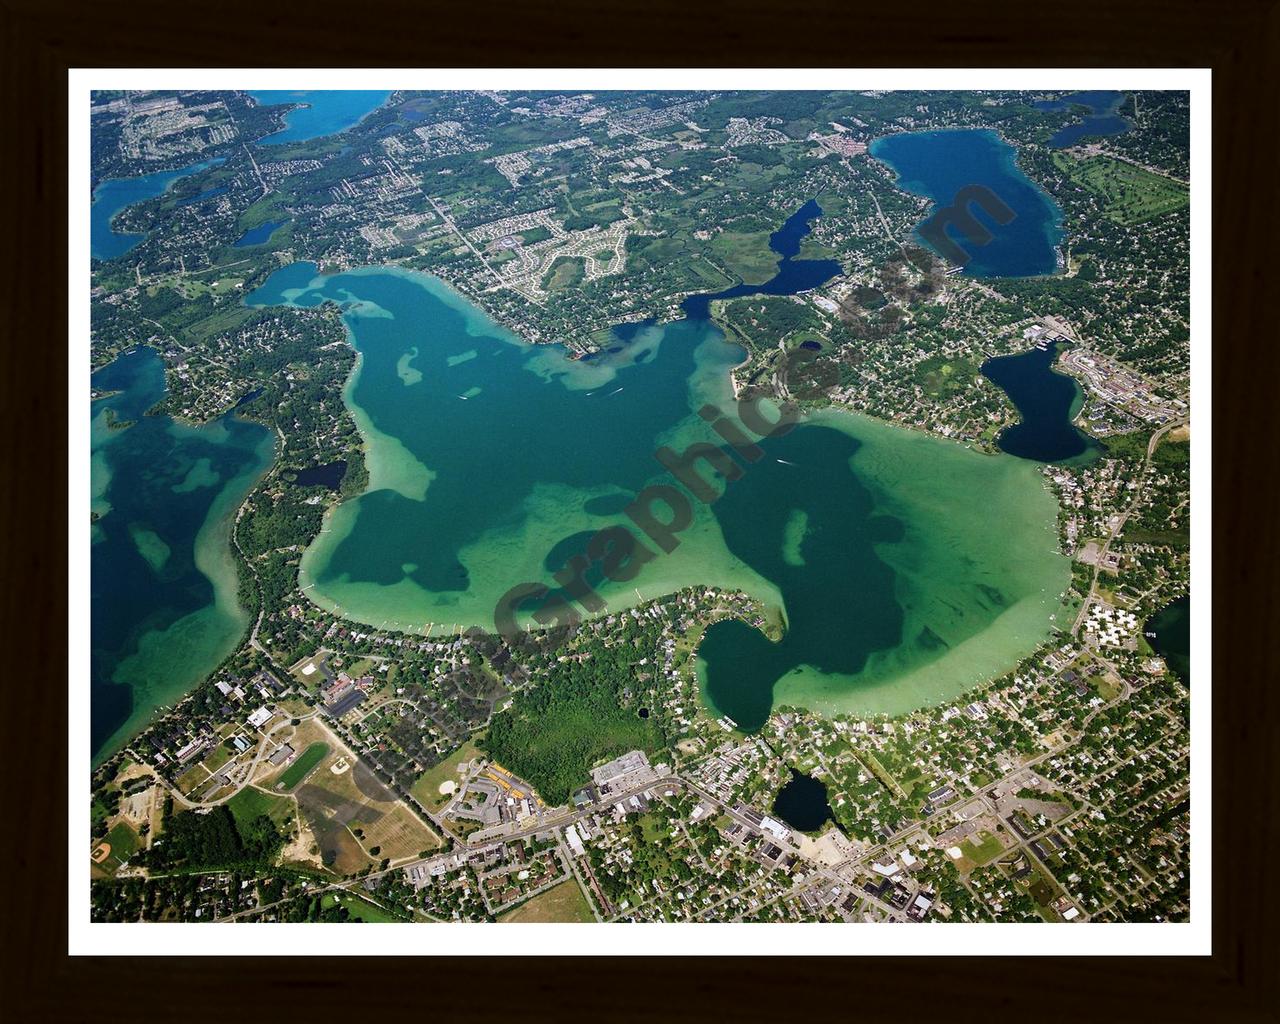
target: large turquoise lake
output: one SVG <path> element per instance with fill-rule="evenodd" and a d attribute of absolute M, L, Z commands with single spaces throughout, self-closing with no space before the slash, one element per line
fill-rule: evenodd
<path fill-rule="evenodd" d="M 137 347 L 96 372 L 91 380 L 95 389 L 117 392 L 93 403 L 91 446 L 92 455 L 91 636 L 91 742 L 94 759 L 106 756 L 140 728 L 157 707 L 174 702 L 201 681 L 236 646 L 248 623 L 236 600 L 236 576 L 230 550 L 230 522 L 236 508 L 272 459 L 272 435 L 263 427 L 228 415 L 203 427 L 186 426 L 167 417 L 144 415 L 164 394 L 163 364 L 154 350 Z M 111 422 L 132 425 L 113 430 Z"/>
<path fill-rule="evenodd" d="M 394 268 L 370 268 L 321 277 L 313 264 L 295 264 L 277 271 L 248 301 L 255 305 L 339 303 L 359 358 L 345 395 L 365 439 L 371 481 L 365 494 L 337 507 L 302 560 L 302 584 L 315 603 L 359 622 L 419 632 L 442 632 L 473 625 L 492 631 L 495 604 L 509 588 L 526 581 L 545 581 L 602 526 L 631 525 L 621 508 L 647 484 L 673 482 L 653 452 L 719 440 L 696 411 L 708 405 L 734 410 L 729 372 L 745 355 L 702 316 L 642 328 L 596 359 L 572 361 L 560 346 L 529 346 L 504 331 L 435 278 Z M 705 695 L 714 709 L 756 729 L 779 701 L 827 710 L 894 713 L 949 698 L 1013 664 L 1049 634 L 1070 567 L 1057 550 L 1056 505 L 1035 466 L 845 413 L 815 415 L 786 436 L 760 442 L 767 455 L 733 482 L 718 481 L 719 501 L 694 504 L 694 518 L 671 553 L 658 555 L 625 584 L 592 577 L 610 612 L 691 585 L 743 590 L 770 606 L 787 627 L 780 644 L 740 622 L 723 622 L 709 629 L 699 653 Z"/>
<path fill-rule="evenodd" d="M 253 90 L 249 92 L 260 105 L 305 104 L 285 115 L 286 127 L 281 131 L 258 140 L 259 144 L 279 144 L 304 141 L 341 132 L 353 126 L 387 100 L 391 93 L 385 90 Z"/>
<path fill-rule="evenodd" d="M 1002 226 L 976 204 L 971 207 L 975 217 L 991 234 L 990 240 L 981 244 L 950 231 L 950 237 L 969 255 L 963 273 L 977 277 L 1033 276 L 1053 273 L 1059 266 L 1059 245 L 1062 239 L 1062 213 L 1050 197 L 1023 174 L 1016 161 L 1016 150 L 991 130 L 960 129 L 900 133 L 876 139 L 869 152 L 897 172 L 900 187 L 934 201 L 930 213 L 952 204 L 962 189 L 975 185 L 987 190 L 1013 213 L 1012 219 Z M 917 231 L 921 243 L 929 244 Z"/>

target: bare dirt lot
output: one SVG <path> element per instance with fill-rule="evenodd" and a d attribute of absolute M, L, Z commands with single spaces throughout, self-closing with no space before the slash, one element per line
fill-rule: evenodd
<path fill-rule="evenodd" d="M 329 744 L 330 750 L 294 793 L 300 810 L 319 847 L 319 855 L 325 866 L 340 874 L 348 874 L 387 858 L 394 862 L 439 847 L 439 838 L 326 728 L 315 722 L 308 722 L 315 734 Z M 330 769 L 345 764 L 345 769 L 337 773 Z"/>

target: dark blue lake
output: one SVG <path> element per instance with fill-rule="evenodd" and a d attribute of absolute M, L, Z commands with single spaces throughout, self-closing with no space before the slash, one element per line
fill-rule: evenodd
<path fill-rule="evenodd" d="M 258 140 L 259 144 L 279 144 L 304 141 L 341 132 L 353 126 L 386 101 L 391 92 L 384 90 L 251 90 L 250 94 L 262 105 L 301 103 L 307 105 L 289 112 L 285 117 L 286 126 L 284 130 Z"/>
<path fill-rule="evenodd" d="M 997 438 L 998 446 L 1007 453 L 1040 462 L 1060 462 L 1080 457 L 1097 448 L 1097 443 L 1077 428 L 1073 422 L 1083 400 L 1081 389 L 1074 379 L 1053 369 L 1058 342 L 1042 348 L 1034 348 L 1024 353 L 990 359 L 981 366 L 981 373 L 1005 391 L 1018 410 L 1020 422 L 1004 429 Z"/>
<path fill-rule="evenodd" d="M 810 223 L 823 214 L 817 200 L 809 200 L 770 237 L 770 248 L 780 256 L 777 272 L 773 278 L 761 285 L 742 284 L 717 293 L 707 293 L 688 296 L 682 304 L 682 309 L 690 319 L 700 320 L 709 318 L 711 301 L 754 295 L 792 295 L 818 287 L 841 273 L 842 268 L 837 260 L 795 260 L 803 239 L 811 230 Z"/>
<path fill-rule="evenodd" d="M 902 542 L 907 527 L 898 517 L 876 514 L 876 496 L 857 475 L 837 473 L 832 467 L 847 466 L 863 442 L 837 431 L 809 426 L 762 444 L 770 456 L 718 498 L 714 511 L 728 547 L 738 558 L 778 585 L 788 619 L 782 640 L 774 641 L 741 619 L 726 619 L 710 625 L 698 649 L 706 699 L 747 733 L 762 728 L 771 712 L 779 680 L 817 679 L 816 687 L 863 671 L 874 652 L 894 649 L 904 662 L 935 660 L 948 645 L 930 626 L 920 627 L 890 595 L 896 587 L 894 571 L 877 553 L 877 546 Z M 810 200 L 771 236 L 770 245 L 780 256 L 777 275 L 763 285 L 741 285 L 716 294 L 688 296 L 682 305 L 691 322 L 708 317 L 711 300 L 754 294 L 791 295 L 820 285 L 842 271 L 837 260 L 796 260 L 801 243 L 822 211 L 818 203 Z M 819 828 L 830 814 L 823 784 L 800 775 L 779 794 L 776 812 L 801 830 Z M 1014 585 L 994 574 L 982 594 L 994 607 L 1003 608 Z M 802 553 L 778 542 L 789 533 L 801 537 Z M 964 569 L 965 587 L 973 583 L 973 562 Z M 938 562 L 935 584 L 948 575 Z M 857 587 L 846 590 L 840 581 L 858 580 Z M 937 502 L 945 501 L 945 488 L 932 495 Z"/>
<path fill-rule="evenodd" d="M 1156 613 L 1145 625 L 1144 634 L 1153 649 L 1164 658 L 1170 669 L 1185 683 L 1190 683 L 1190 599 L 1188 595 L 1178 599 Z"/>
<path fill-rule="evenodd" d="M 961 129 L 902 133 L 874 140 L 870 150 L 873 156 L 889 165 L 899 175 L 898 186 L 934 201 L 934 209 L 951 206 L 960 190 L 975 185 L 987 189 L 1015 214 L 1007 224 L 999 225 L 975 203 L 972 207 L 975 218 L 991 232 L 991 239 L 984 243 L 962 237 L 950 228 L 947 234 L 969 255 L 963 273 L 977 277 L 1016 277 L 1052 274 L 1059 268 L 1058 246 L 1062 238 L 1061 211 L 1048 195 L 1026 177 L 1016 164 L 1016 149 L 990 130 Z M 917 237 L 922 244 L 929 244 L 917 229 Z"/>
<path fill-rule="evenodd" d="M 334 492 L 338 489 L 346 473 L 347 465 L 346 460 L 336 460 L 329 463 L 316 465 L 299 470 L 294 475 L 293 482 L 299 487 L 322 486 Z"/>
<path fill-rule="evenodd" d="M 279 220 L 266 222 L 246 231 L 233 243 L 234 247 L 247 247 L 266 243 L 277 229 L 285 224 L 288 220 Z"/>
<path fill-rule="evenodd" d="M 1116 111 L 1126 98 L 1126 93 L 1108 90 L 1078 92 L 1057 99 L 1036 101 L 1033 105 L 1041 110 L 1052 111 L 1083 107 L 1091 112 L 1080 121 L 1063 127 L 1049 139 L 1048 146 L 1055 148 L 1066 148 L 1076 145 L 1085 139 L 1117 135 L 1127 131 L 1132 127 L 1129 121 L 1118 115 Z"/>
<path fill-rule="evenodd" d="M 94 189 L 90 213 L 90 249 L 92 257 L 103 260 L 113 259 L 125 254 L 146 237 L 144 233 L 116 232 L 112 227 L 112 219 L 127 207 L 162 194 L 178 179 L 194 174 L 223 162 L 221 158 L 193 164 L 178 170 L 164 171 L 127 178 L 105 180 Z"/>
<path fill-rule="evenodd" d="M 828 820 L 834 820 L 828 801 L 826 785 L 819 780 L 791 769 L 792 778 L 780 791 L 775 799 L 772 809 L 774 815 L 796 830 L 807 833 L 818 832 Z"/>

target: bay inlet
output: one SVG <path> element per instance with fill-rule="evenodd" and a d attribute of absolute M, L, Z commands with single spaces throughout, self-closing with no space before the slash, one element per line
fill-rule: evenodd
<path fill-rule="evenodd" d="M 177 170 L 163 171 L 128 178 L 106 179 L 93 190 L 90 211 L 90 251 L 93 258 L 103 260 L 114 259 L 126 254 L 147 236 L 143 233 L 117 231 L 113 226 L 114 218 L 128 207 L 162 194 L 178 179 L 192 175 L 223 162 L 220 157 L 210 160 L 195 163 Z M 215 194 L 216 190 L 209 190 L 203 198 Z M 202 197 L 196 197 L 189 202 L 199 201 Z"/>
<path fill-rule="evenodd" d="M 265 106 L 291 104 L 299 105 L 285 115 L 285 129 L 257 141 L 259 145 L 277 145 L 308 140 L 341 132 L 353 126 L 386 101 L 391 93 L 385 90 L 251 90 L 250 93 L 258 103 Z"/>
<path fill-rule="evenodd" d="M 164 370 L 159 354 L 142 346 L 125 353 L 93 375 L 94 388 L 113 393 L 93 403 L 91 446 L 91 676 L 89 689 L 92 755 L 97 763 L 134 735 L 157 709 L 184 696 L 233 651 L 247 625 L 247 616 L 236 600 L 237 580 L 230 544 L 230 525 L 236 508 L 269 465 L 273 455 L 272 434 L 263 427 L 229 414 L 199 428 L 145 413 L 164 396 Z"/>

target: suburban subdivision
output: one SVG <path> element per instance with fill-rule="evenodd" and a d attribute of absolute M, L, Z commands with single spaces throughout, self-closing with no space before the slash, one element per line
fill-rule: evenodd
<path fill-rule="evenodd" d="M 385 91 L 98 91 L 91 105 L 90 444 L 90 919 L 94 922 L 832 922 L 1178 922 L 1190 919 L 1190 95 L 1163 91 Z"/>

